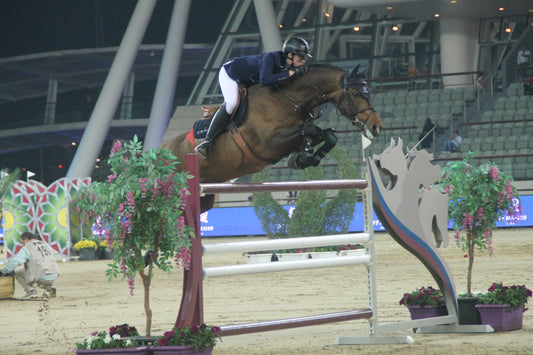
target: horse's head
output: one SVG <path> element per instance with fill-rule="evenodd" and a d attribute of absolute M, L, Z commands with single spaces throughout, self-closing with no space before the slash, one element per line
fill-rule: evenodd
<path fill-rule="evenodd" d="M 364 135 L 369 138 L 377 137 L 380 133 L 383 127 L 382 123 L 373 106 L 371 100 L 371 92 L 365 80 L 366 70 L 359 72 L 359 64 L 350 72 L 345 72 L 340 79 L 340 84 L 342 93 L 337 105 L 340 113 L 350 119 L 354 125 L 361 129 Z"/>

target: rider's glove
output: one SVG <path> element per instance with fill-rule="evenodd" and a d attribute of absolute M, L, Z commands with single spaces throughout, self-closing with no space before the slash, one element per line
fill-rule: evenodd
<path fill-rule="evenodd" d="M 307 67 L 306 67 L 302 65 L 302 66 L 295 67 L 293 70 L 294 72 L 293 77 L 296 77 L 294 78 L 301 76 L 307 72 Z"/>

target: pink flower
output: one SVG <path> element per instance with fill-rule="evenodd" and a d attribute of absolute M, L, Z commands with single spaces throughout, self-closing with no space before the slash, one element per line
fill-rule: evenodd
<path fill-rule="evenodd" d="M 490 177 L 497 181 L 501 180 L 498 167 L 494 166 L 493 166 L 491 168 L 490 166 L 488 173 Z"/>
<path fill-rule="evenodd" d="M 108 183 L 109 183 L 113 182 L 117 177 L 118 179 L 118 175 L 117 172 L 114 172 L 114 173 L 108 176 Z"/>
<path fill-rule="evenodd" d="M 122 142 L 119 140 L 117 140 L 113 145 L 110 153 L 112 154 L 117 152 L 121 150 L 122 146 Z"/>

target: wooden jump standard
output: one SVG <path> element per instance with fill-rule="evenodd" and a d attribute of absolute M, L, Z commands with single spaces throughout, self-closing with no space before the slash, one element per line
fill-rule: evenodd
<path fill-rule="evenodd" d="M 367 180 L 332 180 L 301 182 L 286 182 L 242 184 L 200 184 L 197 177 L 199 173 L 197 155 L 188 155 L 186 159 L 187 169 L 195 177 L 189 181 L 191 194 L 185 215 L 187 222 L 195 229 L 196 237 L 192 242 L 191 269 L 185 270 L 182 301 L 175 327 L 197 325 L 203 323 L 203 311 L 202 284 L 203 278 L 279 271 L 362 264 L 367 265 L 367 279 L 369 290 L 368 308 L 277 320 L 222 326 L 220 331 L 223 336 L 292 328 L 358 319 L 372 319 L 375 313 L 372 309 L 376 303 L 375 286 L 372 281 L 376 278 L 373 263 L 374 256 L 371 199 Z M 263 241 L 216 244 L 202 246 L 201 241 L 199 216 L 200 194 L 251 192 L 266 191 L 345 189 L 349 188 L 366 189 L 363 197 L 365 209 L 365 233 L 312 237 L 283 239 Z M 343 244 L 346 243 L 366 243 L 366 255 L 348 256 L 331 259 L 317 259 L 249 265 L 235 265 L 206 268 L 202 267 L 202 253 L 214 253 L 255 251 L 281 249 L 288 249 L 296 247 L 312 247 Z"/>

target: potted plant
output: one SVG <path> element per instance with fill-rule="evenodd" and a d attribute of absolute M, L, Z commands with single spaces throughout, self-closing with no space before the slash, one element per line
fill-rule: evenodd
<path fill-rule="evenodd" d="M 459 298 L 459 314 L 461 324 L 472 324 L 479 323 L 479 317 L 474 307 L 477 299 L 472 297 L 472 275 L 475 252 L 487 252 L 492 256 L 492 232 L 498 220 L 504 219 L 511 224 L 521 215 L 521 205 L 512 178 L 502 171 L 493 163 L 477 165 L 473 163 L 473 153 L 470 152 L 463 160 L 450 162 L 442 169 L 442 180 L 441 184 L 443 191 L 449 195 L 449 203 L 448 218 L 453 224 L 457 245 L 465 252 L 468 259 L 467 280 L 467 298 Z"/>
<path fill-rule="evenodd" d="M 87 239 L 79 241 L 73 245 L 74 249 L 78 251 L 80 256 L 80 260 L 95 260 L 96 258 L 96 251 L 98 247 L 97 243 L 92 240 Z"/>
<path fill-rule="evenodd" d="M 189 248 L 194 235 L 191 228 L 185 225 L 183 209 L 187 194 L 187 174 L 175 172 L 175 158 L 168 149 L 154 149 L 146 152 L 142 152 L 142 145 L 135 136 L 133 140 L 124 144 L 120 141 L 114 142 L 108 162 L 111 172 L 106 181 L 94 183 L 82 189 L 74 202 L 83 218 L 92 220 L 99 229 L 97 233 L 107 240 L 108 248 L 113 249 L 113 259 L 107 272 L 110 279 L 121 277 L 127 279 L 131 295 L 134 291 L 136 274 L 140 276 L 144 290 L 144 308 L 146 319 L 146 337 L 151 335 L 152 313 L 150 306 L 150 288 L 154 266 L 169 273 L 173 267 L 171 260 L 186 267 L 189 256 Z"/>
<path fill-rule="evenodd" d="M 97 252 L 98 254 L 98 259 L 113 259 L 113 251 L 108 244 L 107 240 L 103 239 L 105 240 L 100 240 Z"/>
<path fill-rule="evenodd" d="M 482 324 L 488 324 L 492 326 L 495 331 L 502 331 L 522 329 L 523 313 L 527 310 L 526 306 L 529 297 L 533 295 L 531 290 L 527 289 L 525 285 L 517 286 L 519 285 L 505 286 L 501 283 L 494 283 L 489 287 L 487 292 L 480 294 L 478 303 L 476 306 L 480 314 Z"/>
<path fill-rule="evenodd" d="M 438 289 L 429 286 L 427 287 L 422 287 L 409 293 L 404 293 L 403 297 L 400 299 L 399 304 L 407 307 L 411 315 L 411 320 L 439 316 L 447 314 L 444 304 L 442 292 Z"/>
<path fill-rule="evenodd" d="M 219 327 L 203 324 L 202 325 L 182 328 L 174 328 L 170 331 L 165 332 L 163 336 L 158 338 L 151 348 L 153 354 L 156 355 L 187 353 L 188 354 L 207 355 L 211 354 L 213 348 L 220 337 L 219 335 L 220 331 Z"/>
<path fill-rule="evenodd" d="M 84 354 L 101 355 L 113 353 L 122 353 L 144 355 L 149 355 L 150 351 L 148 346 L 142 346 L 136 341 L 129 338 L 140 335 L 135 327 L 130 327 L 127 323 L 109 328 L 109 331 L 96 332 L 92 334 L 82 342 L 77 342 L 75 350 L 76 354 Z"/>

